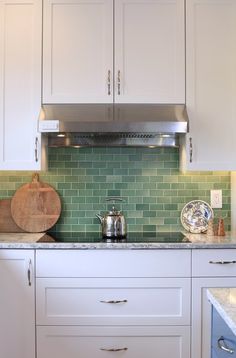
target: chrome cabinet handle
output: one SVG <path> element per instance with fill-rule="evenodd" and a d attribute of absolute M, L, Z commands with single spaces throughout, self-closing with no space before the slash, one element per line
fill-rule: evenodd
<path fill-rule="evenodd" d="M 112 349 L 100 348 L 101 351 L 103 351 L 115 352 L 122 351 L 126 351 L 129 349 L 126 347 L 122 348 Z"/>
<path fill-rule="evenodd" d="M 30 258 L 28 265 L 27 275 L 28 279 L 28 285 L 31 286 L 32 285 L 31 276 L 32 266 L 32 262 Z"/>
<path fill-rule="evenodd" d="M 108 77 L 107 81 L 108 85 L 108 95 L 111 95 L 111 72 L 112 71 L 108 70 Z"/>
<path fill-rule="evenodd" d="M 234 352 L 234 350 L 228 347 L 225 342 L 224 339 L 224 338 L 222 335 L 218 340 L 218 348 L 230 354 L 233 354 Z"/>
<path fill-rule="evenodd" d="M 101 303 L 117 304 L 122 303 L 126 303 L 129 301 L 125 299 L 123 300 L 110 300 L 106 301 L 104 300 L 100 300 Z"/>
<path fill-rule="evenodd" d="M 118 95 L 122 94 L 121 93 L 121 72 L 122 71 L 118 70 L 117 84 L 118 90 Z"/>
<path fill-rule="evenodd" d="M 210 264 L 235 264 L 236 262 L 236 261 L 209 261 Z"/>
<path fill-rule="evenodd" d="M 39 141 L 37 136 L 35 139 L 35 160 L 37 163 L 39 158 L 38 157 L 38 147 Z"/>
<path fill-rule="evenodd" d="M 193 160 L 193 148 L 192 137 L 190 137 L 189 140 L 189 150 L 190 152 L 189 153 L 190 155 L 189 160 L 191 164 Z"/>

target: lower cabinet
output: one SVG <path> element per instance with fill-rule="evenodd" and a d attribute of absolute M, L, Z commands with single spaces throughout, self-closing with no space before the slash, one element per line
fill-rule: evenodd
<path fill-rule="evenodd" d="M 230 357 L 235 358 L 236 356 L 236 337 L 234 334 L 216 310 L 216 309 L 212 307 L 212 329 L 211 350 L 211 354 L 212 352 L 211 358 L 226 358 L 230 356 Z"/>
<path fill-rule="evenodd" d="M 190 358 L 189 344 L 190 328 L 185 326 L 165 327 L 108 327 L 104 326 L 100 327 L 83 327 L 45 326 L 43 327 L 37 327 L 38 347 L 38 353 L 37 358 L 49 358 L 53 357 L 62 358 L 98 358 L 115 357 L 140 358 L 157 358 L 155 357 L 164 358 L 170 357 L 177 358 Z"/>
<path fill-rule="evenodd" d="M 36 283 L 36 302 L 37 358 L 48 358 L 54 356 L 58 358 L 100 358 L 111 356 L 124 356 L 128 358 L 158 358 L 190 358 L 190 317 L 191 273 L 191 250 L 118 250 L 58 251 L 50 250 L 37 252 Z M 59 259 L 64 254 L 64 263 Z M 140 265 L 145 268 L 140 270 Z"/>
<path fill-rule="evenodd" d="M 35 303 L 34 274 L 33 270 L 34 264 L 34 250 L 14 250 L 4 249 L 0 251 L 0 358 L 35 358 Z"/>
<path fill-rule="evenodd" d="M 207 298 L 207 289 L 217 287 L 236 287 L 236 249 L 209 249 L 207 250 L 192 250 L 192 331 L 191 358 L 211 358 L 211 306 Z"/>

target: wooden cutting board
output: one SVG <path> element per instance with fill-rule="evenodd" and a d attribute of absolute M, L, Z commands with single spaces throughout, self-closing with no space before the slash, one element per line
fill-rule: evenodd
<path fill-rule="evenodd" d="M 59 196 L 53 187 L 43 182 L 39 181 L 39 176 L 36 172 L 32 178 L 32 182 L 24 185 L 19 188 L 14 195 L 11 201 L 11 214 L 16 224 L 22 229 L 28 232 L 43 232 L 48 230 L 56 223 L 60 216 L 61 210 L 61 202 Z"/>
<path fill-rule="evenodd" d="M 17 226 L 12 217 L 11 212 L 11 199 L 3 199 L 1 200 L 0 201 L 0 232 L 3 233 L 14 233 L 25 232 L 21 228 Z"/>

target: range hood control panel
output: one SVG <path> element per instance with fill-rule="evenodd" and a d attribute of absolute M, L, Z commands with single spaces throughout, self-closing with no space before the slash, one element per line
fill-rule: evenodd
<path fill-rule="evenodd" d="M 38 128 L 39 132 L 43 133 L 46 132 L 59 132 L 59 120 L 39 120 L 38 123 Z"/>

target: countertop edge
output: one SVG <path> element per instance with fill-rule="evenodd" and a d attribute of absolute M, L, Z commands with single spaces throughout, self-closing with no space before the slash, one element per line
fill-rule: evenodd
<path fill-rule="evenodd" d="M 217 292 L 221 291 L 224 297 L 225 293 L 231 289 L 228 288 L 211 288 L 207 289 L 207 297 L 209 301 L 213 306 L 225 322 L 235 335 L 236 335 L 236 321 L 231 318 L 232 314 L 236 315 L 236 306 L 227 308 L 227 305 L 221 302 L 220 301 L 217 297 L 216 292 Z"/>
<path fill-rule="evenodd" d="M 43 237 L 46 233 L 0 233 L 0 249 L 62 249 L 99 250 L 117 249 L 118 250 L 142 250 L 173 249 L 236 249 L 236 234 L 230 233 L 223 237 L 215 236 L 208 236 L 205 234 L 192 234 L 184 232 L 185 236 L 192 242 L 176 243 L 170 243 L 166 242 L 156 243 L 147 242 L 125 243 L 122 242 L 118 243 L 110 243 L 100 242 L 96 243 L 88 242 L 53 242 L 43 241 Z"/>

